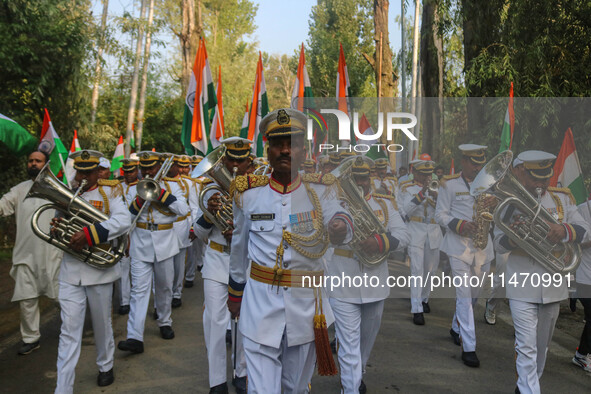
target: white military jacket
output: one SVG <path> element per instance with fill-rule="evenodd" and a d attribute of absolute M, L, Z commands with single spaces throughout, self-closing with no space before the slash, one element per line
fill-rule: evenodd
<path fill-rule="evenodd" d="M 147 223 L 148 229 L 143 229 L 138 227 L 134 228 L 131 234 L 130 245 L 130 255 L 132 259 L 148 262 L 162 261 L 178 254 L 180 246 L 180 241 L 173 228 L 168 229 L 156 230 L 156 225 L 161 224 L 172 224 L 176 220 L 178 216 L 183 216 L 189 213 L 189 209 L 181 189 L 176 182 L 167 182 L 163 180 L 160 183 L 161 188 L 165 191 L 161 196 L 159 202 L 150 203 L 149 207 L 144 209 L 137 223 Z M 137 202 L 137 198 L 134 197 L 129 209 L 132 215 L 136 216 L 141 207 Z"/>
<path fill-rule="evenodd" d="M 430 249 L 436 249 L 440 247 L 442 240 L 442 232 L 440 227 L 435 220 L 435 208 L 436 204 L 430 196 L 426 196 L 421 193 L 423 187 L 416 183 L 412 182 L 404 185 L 400 192 L 400 199 L 401 209 L 408 220 L 407 226 L 410 237 L 410 245 L 423 249 L 428 236 Z"/>
<path fill-rule="evenodd" d="M 583 248 L 582 253 L 581 262 L 576 272 L 576 282 L 579 283 L 591 286 L 591 247 L 588 248 L 584 249 Z M 585 202 L 578 206 L 578 211 L 586 222 L 591 226 L 591 214 L 590 210 L 591 206 L 591 203 Z M 585 297 L 591 298 L 591 295 L 585 294 Z M 591 236 L 591 231 L 589 231 L 589 236 Z"/>
<path fill-rule="evenodd" d="M 57 298 L 57 275 L 62 257 L 62 251 L 37 237 L 33 232 L 31 226 L 31 218 L 35 211 L 43 205 L 51 203 L 49 201 L 37 198 L 24 199 L 33 184 L 33 180 L 27 180 L 11 188 L 0 200 L 0 216 L 7 216 L 15 214 L 16 224 L 16 234 L 15 243 L 12 253 L 12 260 L 13 266 L 9 274 L 15 279 L 15 290 L 11 301 L 18 301 L 45 295 L 51 298 Z M 48 233 L 51 219 L 54 215 L 54 210 L 48 210 L 41 215 L 38 223 L 42 231 Z M 24 277 L 16 277 L 16 269 L 17 265 L 26 265 L 30 270 L 31 275 Z"/>
<path fill-rule="evenodd" d="M 223 245 L 227 249 L 221 252 L 212 248 L 211 246 L 206 248 L 201 271 L 203 279 L 210 279 L 221 283 L 228 284 L 229 277 L 230 249 L 227 245 L 227 241 L 218 228 L 213 224 L 208 222 L 199 209 L 200 216 L 193 226 L 194 232 L 199 241 L 204 242 L 214 242 L 219 245 Z M 217 191 L 211 190 L 204 194 L 205 203 Z M 211 183 L 206 186 L 218 185 L 216 183 Z"/>
<path fill-rule="evenodd" d="M 100 184 L 89 190 L 78 195 L 97 209 L 108 215 L 109 219 L 101 223 L 95 224 L 85 229 L 87 240 L 94 245 L 108 242 L 127 232 L 131 223 L 131 216 L 126 206 L 120 185 L 112 186 L 101 185 Z M 119 263 L 109 268 L 99 269 L 86 264 L 68 253 L 64 253 L 60 270 L 59 280 L 73 285 L 84 286 L 103 284 L 113 282 L 121 276 Z"/>
<path fill-rule="evenodd" d="M 330 297 L 338 298 L 342 301 L 357 304 L 369 303 L 382 300 L 388 297 L 390 293 L 390 289 L 386 282 L 389 274 L 387 256 L 379 263 L 369 266 L 360 262 L 357 256 L 348 257 L 338 254 L 338 249 L 345 251 L 351 250 L 350 245 L 336 246 L 337 252 L 331 253 L 326 265 L 327 275 L 341 277 L 343 275 L 351 277 L 379 277 L 379 284 L 376 288 L 368 284 L 336 287 L 330 291 Z M 400 250 L 407 246 L 409 239 L 406 225 L 388 198 L 375 198 L 370 193 L 365 199 L 378 219 L 384 226 L 389 236 L 387 236 L 390 251 Z"/>
<path fill-rule="evenodd" d="M 334 216 L 341 215 L 348 219 L 348 214 L 339 211 L 340 205 L 334 200 L 324 199 L 326 189 L 324 185 L 303 183 L 299 175 L 292 183 L 285 188 L 271 177 L 268 183 L 263 186 L 251 188 L 235 196 L 233 209 L 235 226 L 232 240 L 230 262 L 230 289 L 236 289 L 245 286 L 241 309 L 241 320 L 240 329 L 243 334 L 254 342 L 275 348 L 279 348 L 284 332 L 286 332 L 288 347 L 308 343 L 314 340 L 313 319 L 315 312 L 315 299 L 311 288 L 280 287 L 262 283 L 246 277 L 250 260 L 271 269 L 276 265 L 277 249 L 283 238 L 283 231 L 305 236 L 310 236 L 315 233 L 313 225 L 319 221 L 325 226 Z M 322 258 L 312 258 L 301 254 L 291 246 L 284 243 L 283 269 L 294 270 L 319 271 L 323 269 Z M 327 299 L 324 295 L 322 305 L 328 326 L 335 320 Z M 323 244 L 305 250 L 317 253 L 323 249 Z M 312 203 L 316 196 L 322 206 L 318 207 Z M 265 177 L 249 175 L 249 181 Z M 345 242 L 352 236 L 349 232 Z"/>
<path fill-rule="evenodd" d="M 440 250 L 444 252 L 449 256 L 457 258 L 466 263 L 473 264 L 477 256 L 479 261 L 490 262 L 494 257 L 494 251 L 490 235 L 488 235 L 489 240 L 484 250 L 479 250 L 474 246 L 472 238 L 462 236 L 458 235 L 464 222 L 473 221 L 474 212 L 475 198 L 470 195 L 470 183 L 464 179 L 462 172 L 441 183 L 438 194 L 438 200 L 436 206 L 435 218 L 437 223 L 448 228 L 444 237 Z"/>
<path fill-rule="evenodd" d="M 494 231 L 495 237 L 494 243 L 497 253 L 510 253 L 507 262 L 504 283 L 507 298 L 528 302 L 545 304 L 560 301 L 568 298 L 568 290 L 567 281 L 563 276 L 561 280 L 553 276 L 554 272 L 549 271 L 530 257 L 507 237 L 497 226 Z M 589 225 L 578 212 L 576 206 L 571 199 L 570 193 L 559 192 L 555 189 L 550 188 L 547 192 L 542 195 L 541 203 L 543 208 L 550 212 L 558 221 L 564 224 L 567 235 L 563 242 L 572 243 L 581 243 L 589 238 Z M 510 206 L 501 213 L 502 222 L 510 224 L 519 212 Z M 544 284 L 545 278 L 550 280 Z"/>
<path fill-rule="evenodd" d="M 125 201 L 128 208 L 131 204 L 137 193 L 136 192 L 138 182 L 137 180 L 129 184 L 125 183 L 121 183 L 124 188 L 125 194 Z"/>
<path fill-rule="evenodd" d="M 191 242 L 189 237 L 191 226 L 191 212 L 189 208 L 188 214 L 177 217 L 173 225 L 178 238 L 180 243 L 179 248 L 186 248 L 190 246 Z M 189 205 L 190 187 L 188 181 L 179 176 L 174 178 L 166 178 L 166 181 L 170 183 L 176 183 L 180 188 L 185 202 Z"/>

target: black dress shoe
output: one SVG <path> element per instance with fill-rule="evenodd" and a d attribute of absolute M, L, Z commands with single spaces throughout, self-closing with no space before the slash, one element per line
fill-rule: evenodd
<path fill-rule="evenodd" d="M 173 339 L 175 335 L 173 329 L 170 327 L 172 326 L 161 326 L 160 329 L 161 337 L 164 339 Z"/>
<path fill-rule="evenodd" d="M 118 314 L 120 315 L 124 315 L 129 314 L 130 310 L 130 305 L 121 305 L 118 309 Z"/>
<path fill-rule="evenodd" d="M 209 393 L 224 394 L 228 394 L 228 389 L 227 382 L 226 384 L 225 382 L 221 384 L 213 387 L 211 388 L 210 389 Z"/>
<path fill-rule="evenodd" d="M 450 334 L 455 345 L 459 346 L 461 345 L 460 334 L 455 332 L 453 329 L 450 329 Z"/>
<path fill-rule="evenodd" d="M 424 325 L 425 323 L 425 321 L 423 313 L 414 313 L 413 316 L 413 323 L 416 325 Z"/>
<path fill-rule="evenodd" d="M 156 320 L 157 320 L 159 316 L 158 315 L 156 308 L 154 308 L 153 315 L 153 319 Z"/>
<path fill-rule="evenodd" d="M 114 376 L 113 369 L 110 370 L 106 372 L 99 372 L 97 379 L 97 382 L 98 386 L 102 387 L 111 385 L 114 381 Z"/>
<path fill-rule="evenodd" d="M 237 394 L 246 394 L 247 392 L 247 380 L 246 376 L 242 377 L 237 377 L 233 378 L 232 383 L 232 384 L 235 388 Z"/>
<path fill-rule="evenodd" d="M 423 302 L 422 301 L 423 311 L 425 313 L 430 313 L 431 310 L 430 309 L 429 303 Z"/>
<path fill-rule="evenodd" d="M 337 347 L 337 341 L 335 337 L 330 343 L 331 350 L 333 354 L 336 354 L 338 350 Z"/>
<path fill-rule="evenodd" d="M 359 388 L 359 393 L 361 394 L 365 394 L 367 391 L 366 385 L 365 384 L 363 380 L 362 380 L 360 385 Z"/>
<path fill-rule="evenodd" d="M 232 335 L 231 330 L 226 330 L 225 341 L 227 346 L 231 346 L 232 344 Z"/>
<path fill-rule="evenodd" d="M 118 344 L 118 349 L 125 351 L 129 351 L 136 354 L 143 353 L 144 349 L 143 342 L 138 340 L 132 339 L 131 338 L 124 341 L 120 341 Z"/>
<path fill-rule="evenodd" d="M 192 288 L 194 285 L 194 281 L 190 280 L 186 280 L 184 286 L 186 288 Z"/>
<path fill-rule="evenodd" d="M 27 355 L 31 353 L 33 351 L 40 348 L 40 344 L 39 341 L 37 341 L 33 343 L 25 343 L 20 347 L 18 351 L 18 355 Z"/>
<path fill-rule="evenodd" d="M 172 308 L 177 308 L 181 306 L 182 304 L 182 300 L 179 298 L 173 298 L 171 304 Z"/>
<path fill-rule="evenodd" d="M 469 366 L 470 367 L 479 367 L 480 363 L 479 360 L 476 355 L 475 351 L 471 351 L 473 352 L 462 352 L 462 359 L 465 365 Z"/>
<path fill-rule="evenodd" d="M 518 387 L 516 387 L 515 390 L 515 394 L 520 394 L 520 391 Z"/>

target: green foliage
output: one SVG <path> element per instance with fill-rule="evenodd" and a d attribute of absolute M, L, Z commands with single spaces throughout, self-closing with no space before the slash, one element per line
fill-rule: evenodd
<path fill-rule="evenodd" d="M 316 6 L 312 6 L 309 35 L 306 51 L 308 70 L 315 97 L 327 97 L 335 95 L 336 79 L 339 55 L 339 41 L 343 45 L 351 87 L 351 96 L 366 97 L 375 96 L 375 76 L 374 71 L 362 55 L 364 53 L 370 56 L 375 52 L 375 46 L 373 34 L 373 18 L 372 2 L 368 0 L 319 0 Z"/>

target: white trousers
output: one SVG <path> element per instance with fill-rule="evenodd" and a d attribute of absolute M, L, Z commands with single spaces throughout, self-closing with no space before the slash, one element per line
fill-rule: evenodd
<path fill-rule="evenodd" d="M 57 372 L 57 385 L 55 393 L 73 393 L 75 370 L 80 354 L 87 299 L 91 314 L 95 343 L 97 354 L 96 362 L 100 372 L 107 372 L 113 368 L 114 356 L 114 340 L 111 319 L 111 308 L 113 283 L 89 286 L 77 286 L 59 281 L 59 298 L 62 322 L 58 349 Z"/>
<path fill-rule="evenodd" d="M 342 392 L 346 394 L 358 394 L 363 374 L 381 324 L 384 305 L 384 301 L 361 304 L 348 303 L 331 297 L 330 302 L 335 318 L 336 336 L 338 340 L 338 357 L 341 380 Z"/>
<path fill-rule="evenodd" d="M 133 259 L 131 263 L 131 277 L 133 285 L 131 291 L 130 310 L 127 328 L 127 338 L 143 341 L 143 336 L 146 317 L 150 296 L 150 291 L 153 277 L 155 286 L 154 304 L 158 312 L 158 318 L 157 322 L 159 327 L 166 326 L 171 326 L 172 322 L 171 315 L 172 289 L 174 271 L 173 262 L 173 257 L 165 260 L 156 262 L 145 262 Z"/>
<path fill-rule="evenodd" d="M 510 253 L 504 254 L 497 254 L 495 258 L 495 263 L 496 267 L 493 279 L 493 285 L 490 291 L 490 296 L 487 302 L 489 309 L 494 310 L 496 309 L 499 300 L 505 297 L 505 289 L 502 282 L 500 274 L 504 273 L 506 268 L 507 263 Z"/>
<path fill-rule="evenodd" d="M 517 386 L 522 394 L 537 393 L 541 392 L 539 381 L 543 372 L 546 360 L 548 347 L 550 343 L 559 313 L 560 302 L 545 304 L 532 303 L 510 299 L 510 307 L 515 330 L 515 341 L 517 380 Z"/>
<path fill-rule="evenodd" d="M 174 256 L 174 270 L 173 293 L 173 298 L 177 298 L 180 299 L 182 295 L 183 281 L 185 274 L 185 266 L 187 255 L 188 247 L 186 248 L 180 248 L 179 253 Z"/>
<path fill-rule="evenodd" d="M 270 347 L 255 342 L 245 337 L 243 339 L 247 368 L 249 394 L 295 394 L 308 393 L 311 380 L 315 366 L 316 353 L 314 341 L 305 344 L 287 347 L 287 337 L 285 331 L 279 348 Z"/>
<path fill-rule="evenodd" d="M 231 318 L 227 305 L 228 293 L 228 285 L 208 279 L 204 279 L 203 283 L 204 291 L 204 306 L 203 319 L 204 335 L 207 351 L 209 370 L 209 384 L 211 388 L 227 381 L 227 364 L 225 334 Z M 236 376 L 241 377 L 246 376 L 246 362 L 244 354 L 243 341 L 242 333 L 234 331 L 239 327 L 234 327 L 235 325 L 231 323 L 233 345 L 232 352 L 232 363 L 234 363 L 234 346 L 237 345 L 236 352 Z"/>
<path fill-rule="evenodd" d="M 125 255 L 120 261 L 121 271 L 121 278 L 119 279 L 120 301 L 121 306 L 130 304 L 131 284 L 130 278 L 131 258 Z"/>
<path fill-rule="evenodd" d="M 203 265 L 203 261 L 205 246 L 203 242 L 196 238 L 191 244 L 188 251 L 189 257 L 186 270 L 185 276 L 185 280 L 190 281 L 194 281 L 197 267 Z"/>
<path fill-rule="evenodd" d="M 430 292 L 430 287 L 426 283 L 427 278 L 435 274 L 439 264 L 439 249 L 431 249 L 428 236 L 423 247 L 409 246 L 408 251 L 410 259 L 410 267 L 411 275 L 415 277 L 423 277 L 422 283 L 415 281 L 411 281 L 410 291 L 411 297 L 411 313 L 423 313 L 423 307 L 422 302 L 428 303 Z M 424 286 L 419 286 L 421 284 Z"/>
<path fill-rule="evenodd" d="M 34 343 L 40 340 L 40 332 L 39 328 L 40 322 L 39 298 L 30 298 L 32 299 L 21 300 L 19 301 L 20 311 L 20 328 L 22 339 L 24 343 Z"/>
<path fill-rule="evenodd" d="M 475 276 L 482 280 L 483 274 L 489 271 L 490 261 L 480 265 L 476 262 L 470 265 L 454 257 L 450 256 L 450 264 L 453 278 L 460 276 L 462 279 L 462 285 L 456 288 L 456 308 L 452 322 L 452 328 L 455 332 L 460 334 L 463 351 L 468 352 L 476 351 L 476 338 L 473 307 L 476 303 L 483 286 L 477 286 L 471 287 L 469 278 Z M 463 279 L 466 274 L 468 280 L 464 281 Z"/>

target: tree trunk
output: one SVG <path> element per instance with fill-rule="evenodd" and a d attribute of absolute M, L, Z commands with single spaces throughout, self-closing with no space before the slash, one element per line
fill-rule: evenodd
<path fill-rule="evenodd" d="M 179 37 L 181 46 L 182 60 L 182 74 L 181 79 L 182 95 L 185 96 L 190 81 L 195 53 L 199 39 L 203 31 L 201 9 L 201 0 L 197 0 L 197 9 L 195 12 L 195 0 L 181 0 L 182 27 Z"/>
<path fill-rule="evenodd" d="M 142 76 L 140 91 L 138 114 L 138 121 L 136 131 L 136 151 L 141 151 L 144 118 L 147 84 L 148 71 L 150 52 L 152 27 L 154 10 L 154 0 L 150 0 L 148 19 L 144 52 Z"/>
<path fill-rule="evenodd" d="M 91 124 L 92 126 L 95 122 L 98 105 L 99 90 L 100 80 L 102 69 L 102 56 L 104 48 L 104 38 L 106 27 L 108 12 L 108 8 L 109 0 L 103 0 L 103 11 L 101 19 L 101 28 L 99 34 L 98 42 L 97 59 L 95 70 L 94 82 L 91 103 Z"/>
<path fill-rule="evenodd" d="M 142 0 L 141 3 L 136 50 L 134 64 L 134 69 L 133 73 L 129 106 L 126 131 L 125 152 L 125 157 L 129 157 L 131 152 L 131 140 L 133 137 L 133 128 L 135 117 L 135 112 L 137 97 L 139 70 L 143 38 L 143 21 L 145 14 L 145 0 Z"/>
<path fill-rule="evenodd" d="M 423 84 L 422 96 L 427 98 L 424 103 L 423 114 L 423 142 L 422 151 L 430 154 L 435 161 L 439 161 L 439 138 L 441 130 L 443 97 L 443 39 L 439 32 L 438 0 L 425 0 L 423 7 L 420 62 L 421 75 Z"/>
<path fill-rule="evenodd" d="M 411 84 L 411 108 L 410 112 L 416 115 L 417 105 L 418 75 L 418 66 L 419 44 L 419 36 L 420 32 L 419 28 L 420 6 L 420 0 L 415 0 L 414 30 L 413 37 L 413 51 Z M 412 160 L 414 152 L 416 152 L 418 148 L 418 141 L 410 141 L 411 150 L 409 152 L 409 160 Z M 415 127 L 415 136 L 419 135 L 419 130 Z"/>
<path fill-rule="evenodd" d="M 389 41 L 388 22 L 389 0 L 374 0 L 374 15 L 375 37 L 376 42 L 380 42 L 376 47 L 376 52 L 374 58 L 374 69 L 376 76 L 376 82 L 381 80 L 381 89 L 377 92 L 379 97 L 394 97 L 397 87 L 398 76 L 394 74 L 392 64 L 392 52 Z M 378 53 L 379 50 L 382 54 Z M 381 62 L 381 71 L 380 69 Z"/>

